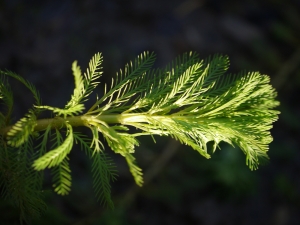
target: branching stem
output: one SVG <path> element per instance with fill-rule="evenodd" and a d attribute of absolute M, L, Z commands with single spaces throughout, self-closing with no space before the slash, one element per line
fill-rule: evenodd
<path fill-rule="evenodd" d="M 142 115 L 140 114 L 131 113 L 127 114 L 118 114 L 102 115 L 94 116 L 90 115 L 72 116 L 64 118 L 62 117 L 58 117 L 41 119 L 37 120 L 34 129 L 34 131 L 38 132 L 46 129 L 50 124 L 52 129 L 64 127 L 66 123 L 67 123 L 74 127 L 84 126 L 88 126 L 92 122 L 97 123 L 97 121 L 101 121 L 108 124 L 115 124 L 119 123 L 119 124 L 142 123 L 149 123 L 149 118 L 156 120 L 162 120 L 167 118 L 168 116 Z M 6 136 L 8 132 L 13 126 L 8 126 L 0 129 L 0 135 Z"/>
<path fill-rule="evenodd" d="M 88 116 L 80 115 L 82 116 L 78 116 L 66 117 L 67 118 L 60 117 L 50 118 L 40 119 L 36 121 L 36 126 L 34 127 L 34 131 L 40 131 L 45 130 L 48 126 L 50 123 L 52 129 L 64 127 L 66 123 L 69 123 L 71 126 L 76 127 L 83 126 L 87 126 L 88 122 L 94 119 L 94 116 Z M 117 120 L 118 116 L 116 115 L 103 115 L 105 116 L 101 116 L 101 118 L 98 117 L 98 121 L 100 119 L 102 120 L 107 123 L 116 123 L 119 121 Z M 12 128 L 12 126 L 8 126 L 1 129 L 0 130 L 0 135 L 6 136 L 7 132 Z"/>

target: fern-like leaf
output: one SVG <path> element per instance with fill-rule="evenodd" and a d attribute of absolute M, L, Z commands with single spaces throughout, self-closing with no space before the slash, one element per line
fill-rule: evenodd
<path fill-rule="evenodd" d="M 35 105 L 39 106 L 39 105 L 43 104 L 42 103 L 39 92 L 36 89 L 34 85 L 20 76 L 10 71 L 6 70 L 7 71 L 1 71 L 0 69 L 0 74 L 3 75 L 13 77 L 15 79 L 16 79 L 26 86 L 31 92 L 33 94 L 35 101 Z"/>
<path fill-rule="evenodd" d="M 168 96 L 170 92 L 175 93 L 177 92 L 177 88 L 183 90 L 191 84 L 192 84 L 196 76 L 194 76 L 192 80 L 187 83 L 183 78 L 190 75 L 190 74 L 184 72 L 192 69 L 197 62 L 201 67 L 201 62 L 199 58 L 197 53 L 192 52 L 183 54 L 183 57 L 179 56 L 173 61 L 164 68 L 166 69 L 159 69 L 151 70 L 147 71 L 145 78 L 137 91 L 140 92 L 135 96 L 139 96 L 137 100 L 127 111 L 126 109 L 126 113 L 138 111 L 137 112 L 148 110 L 152 105 L 152 107 L 158 104 L 162 105 L 162 100 Z M 175 80 L 180 76 L 182 78 L 177 81 Z M 157 103 L 158 98 L 161 102 Z"/>
<path fill-rule="evenodd" d="M 70 192 L 71 188 L 71 172 L 68 161 L 68 157 L 65 157 L 60 164 L 52 168 L 53 182 L 54 191 L 58 194 L 61 195 L 66 195 Z"/>
<path fill-rule="evenodd" d="M 88 96 L 90 95 L 100 82 L 96 81 L 101 76 L 103 72 L 98 70 L 102 69 L 103 68 L 99 66 L 102 64 L 103 58 L 101 53 L 98 53 L 94 55 L 94 57 L 90 60 L 89 65 L 89 70 L 88 68 L 85 74 L 84 72 L 84 90 L 82 94 L 82 101 L 86 101 Z"/>
<path fill-rule="evenodd" d="M 141 89 L 141 85 L 144 86 L 145 76 L 146 72 L 150 69 L 153 64 L 155 60 L 155 54 L 153 53 L 145 52 L 139 55 L 134 62 L 129 62 L 131 63 L 126 64 L 125 68 L 118 73 L 117 72 L 116 80 L 112 79 L 110 90 L 108 92 L 106 89 L 107 86 L 105 86 L 105 92 L 102 98 L 101 98 L 89 109 L 89 113 L 93 112 L 94 113 L 98 112 L 100 115 L 103 111 L 107 111 L 112 108 L 115 109 L 118 107 L 118 111 L 127 109 L 129 106 L 121 107 L 122 104 L 128 103 L 129 99 L 136 95 L 135 94 L 139 93 Z M 106 100 L 108 101 L 105 106 L 101 107 L 99 106 Z"/>
<path fill-rule="evenodd" d="M 49 110 L 53 112 L 57 115 L 65 118 L 68 116 L 73 116 L 78 114 L 82 112 L 85 108 L 84 104 L 82 104 L 97 86 L 99 82 L 95 81 L 100 77 L 102 73 L 100 70 L 102 68 L 100 66 L 103 60 L 101 54 L 97 53 L 91 60 L 89 64 L 89 68 L 88 68 L 86 73 L 82 76 L 80 68 L 77 64 L 76 60 L 72 65 L 72 69 L 74 77 L 75 82 L 75 86 L 73 95 L 71 96 L 71 100 L 66 104 L 65 108 L 60 108 L 44 105 L 34 106 L 39 109 L 45 109 Z"/>
<path fill-rule="evenodd" d="M 136 161 L 133 155 L 129 153 L 128 152 L 125 156 L 125 158 L 129 167 L 129 169 L 135 181 L 138 186 L 142 186 L 143 184 L 143 175 L 142 170 L 136 163 Z"/>
<path fill-rule="evenodd" d="M 91 148 L 92 146 L 91 141 L 89 138 L 82 134 L 74 132 L 74 136 L 75 142 L 80 143 L 81 149 L 85 151 L 86 154 L 90 157 L 93 162 L 92 163 L 93 185 L 98 202 L 99 200 L 102 204 L 106 204 L 112 208 L 115 207 L 111 199 L 111 188 L 110 183 L 116 179 L 117 173 L 116 168 L 112 160 L 102 151 L 95 150 Z"/>
<path fill-rule="evenodd" d="M 72 126 L 67 123 L 66 125 L 67 129 L 67 136 L 63 143 L 56 148 L 48 152 L 44 155 L 38 159 L 34 161 L 33 165 L 34 169 L 38 170 L 42 170 L 46 168 L 50 168 L 59 165 L 65 158 L 68 155 L 72 148 L 73 144 L 73 130 Z"/>
<path fill-rule="evenodd" d="M 78 104 L 74 106 L 69 108 L 65 108 L 63 109 L 55 107 L 47 106 L 34 106 L 37 108 L 42 109 L 46 109 L 51 111 L 57 115 L 59 116 L 63 116 L 65 119 L 68 116 L 73 116 L 78 114 L 82 112 L 85 108 L 83 104 Z"/>
<path fill-rule="evenodd" d="M 21 119 L 14 125 L 12 127 L 8 132 L 7 134 L 8 144 L 15 147 L 18 147 L 28 140 L 29 136 L 34 133 L 34 128 L 36 124 L 36 117 L 33 111 L 32 110 L 28 110 L 30 111 Z"/>
<path fill-rule="evenodd" d="M 71 98 L 71 99 L 66 106 L 66 108 L 70 108 L 75 106 L 76 105 L 80 103 L 80 99 L 82 98 L 82 95 L 84 91 L 84 83 L 80 67 L 77 65 L 77 61 L 74 61 L 72 65 L 72 69 L 75 82 L 75 86 L 73 94 Z"/>
<path fill-rule="evenodd" d="M 87 100 L 87 98 L 92 92 L 95 89 L 99 82 L 95 81 L 101 76 L 102 72 L 98 70 L 103 69 L 99 66 L 102 64 L 103 58 L 101 54 L 102 53 L 96 53 L 92 58 L 89 63 L 89 67 L 84 75 L 85 76 L 82 76 L 80 68 L 77 64 L 76 60 L 72 65 L 72 69 L 75 81 L 75 87 L 74 92 L 71 99 L 66 106 L 66 110 L 67 109 L 71 108 Z"/>
<path fill-rule="evenodd" d="M 92 157 L 93 150 L 92 149 L 91 139 L 85 135 L 79 132 L 73 132 L 73 133 L 75 144 L 80 144 L 80 149 L 84 151 L 87 156 Z"/>
<path fill-rule="evenodd" d="M 97 124 L 97 130 L 102 133 L 110 148 L 115 152 L 125 157 L 130 170 L 136 182 L 139 186 L 142 186 L 143 180 L 142 175 L 142 171 L 137 165 L 135 161 L 135 159 L 131 153 L 134 153 L 134 148 L 139 145 L 139 144 L 135 137 L 131 135 L 130 134 L 117 132 L 116 130 L 123 130 L 127 128 L 118 126 L 114 127 L 111 127 L 100 124 Z"/>
<path fill-rule="evenodd" d="M 32 158 L 30 154 L 33 148 L 33 142 L 32 137 L 29 137 L 27 141 L 23 144 L 17 148 L 6 145 L 2 145 L 0 153 L 0 180 L 1 198 L 8 199 L 13 203 L 20 213 L 20 221 L 24 221 L 30 224 L 32 218 L 38 218 L 41 214 L 46 209 L 46 205 L 43 200 L 43 194 L 40 186 L 35 183 L 41 181 L 35 177 L 35 173 L 30 166 Z"/>
<path fill-rule="evenodd" d="M 97 199 L 98 200 L 103 204 L 107 204 L 112 208 L 114 208 L 114 205 L 111 199 L 111 189 L 110 182 L 115 180 L 116 178 L 116 170 L 114 165 L 108 157 L 102 152 L 96 152 L 93 154 L 92 161 L 93 159 L 92 167 L 93 181 L 93 185 Z"/>

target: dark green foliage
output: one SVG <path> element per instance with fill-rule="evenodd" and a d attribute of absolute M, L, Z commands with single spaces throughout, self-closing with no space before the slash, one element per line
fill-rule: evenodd
<path fill-rule="evenodd" d="M 9 202 L 15 207 L 19 209 L 20 215 L 20 220 L 26 222 L 30 224 L 31 219 L 39 216 L 47 208 L 43 200 L 42 181 L 42 177 L 39 172 L 36 171 L 31 167 L 33 155 L 33 152 L 30 152 L 33 148 L 32 138 L 29 138 L 26 143 L 18 147 L 13 147 L 6 145 L 1 145 L 0 158 L 0 170 L 1 198 L 3 198 Z"/>

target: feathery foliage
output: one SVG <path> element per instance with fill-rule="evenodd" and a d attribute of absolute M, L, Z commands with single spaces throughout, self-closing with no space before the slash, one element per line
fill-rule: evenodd
<path fill-rule="evenodd" d="M 35 104 L 38 106 L 42 104 L 42 103 L 39 92 L 36 89 L 34 85 L 20 76 L 12 72 L 7 70 L 5 71 L 0 70 L 0 75 L 2 76 L 6 76 L 11 77 L 21 82 L 24 86 L 28 88 L 33 95 L 33 96 L 35 100 Z"/>
<path fill-rule="evenodd" d="M 60 133 L 57 129 L 56 132 L 56 138 L 55 142 L 56 142 L 58 146 L 55 149 L 51 150 L 45 154 L 41 157 L 34 161 L 33 166 L 35 170 L 42 170 L 46 168 L 50 168 L 59 165 L 67 156 L 71 150 L 73 145 L 73 133 L 72 126 L 68 124 L 66 124 L 67 128 L 67 135 L 66 139 L 62 142 L 62 138 Z"/>
<path fill-rule="evenodd" d="M 22 145 L 18 147 L 14 147 L 7 145 L 3 145 L 4 139 L 1 140 L 0 163 L 0 173 L 1 197 L 15 207 L 19 209 L 21 222 L 24 221 L 30 224 L 31 219 L 37 217 L 46 210 L 46 205 L 43 200 L 43 193 L 41 185 L 41 176 L 35 172 L 31 166 L 32 161 L 31 160 L 33 156 L 29 151 L 33 148 L 33 142 L 32 138 L 28 138 L 28 140 Z"/>
<path fill-rule="evenodd" d="M 27 141 L 31 134 L 32 136 L 34 129 L 34 128 L 36 124 L 36 117 L 33 111 L 29 109 L 29 113 L 25 115 L 25 117 L 20 119 L 18 122 L 13 125 L 12 130 L 11 128 L 7 134 L 8 144 L 14 147 L 18 147 Z"/>
<path fill-rule="evenodd" d="M 85 103 L 97 86 L 102 73 L 102 56 L 99 52 L 91 59 L 88 69 L 83 75 L 76 61 L 71 65 L 75 82 L 74 92 L 64 108 L 42 105 L 39 94 L 33 85 L 21 77 L 9 71 L 0 71 L 0 98 L 7 109 L 0 113 L 1 150 L 0 155 L 0 180 L 2 196 L 12 199 L 20 209 L 21 219 L 26 221 L 43 210 L 42 195 L 33 193 L 42 193 L 43 170 L 50 168 L 53 176 L 54 191 L 62 196 L 70 193 L 72 177 L 69 162 L 73 163 L 69 156 L 75 144 L 79 146 L 92 161 L 91 168 L 96 198 L 102 203 L 113 207 L 110 182 L 116 179 L 116 168 L 104 150 L 106 142 L 113 152 L 123 156 L 137 185 L 143 186 L 143 174 L 134 157 L 135 147 L 139 145 L 137 138 L 142 135 L 152 135 L 169 136 L 199 152 L 203 157 L 210 158 L 209 152 L 214 152 L 222 141 L 240 148 L 246 156 L 246 163 L 251 170 L 258 168 L 261 159 L 267 159 L 268 146 L 272 139 L 270 132 L 273 122 L 277 120 L 279 111 L 273 109 L 280 104 L 275 100 L 276 91 L 270 84 L 270 78 L 257 72 L 243 72 L 236 74 L 225 74 L 229 66 L 228 56 L 216 55 L 201 61 L 197 53 L 191 52 L 178 57 L 164 68 L 152 69 L 155 59 L 155 53 L 144 52 L 118 72 L 109 85 L 104 84 L 104 94 L 85 112 Z M 25 85 L 33 94 L 35 101 L 34 107 L 22 118 L 12 125 L 11 116 L 13 105 L 12 92 L 8 84 L 7 77 L 15 78 Z M 84 126 L 90 129 L 91 138 L 75 131 L 76 126 Z M 39 119 L 40 110 L 50 110 L 56 117 L 45 119 Z M 129 132 L 130 127 L 137 128 L 135 133 Z M 209 142 L 213 143 L 211 150 L 208 146 Z"/>

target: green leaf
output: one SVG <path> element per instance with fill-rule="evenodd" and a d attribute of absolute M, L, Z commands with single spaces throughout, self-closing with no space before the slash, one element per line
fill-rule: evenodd
<path fill-rule="evenodd" d="M 96 81 L 101 75 L 103 71 L 99 71 L 99 69 L 103 69 L 99 66 L 102 64 L 103 58 L 101 54 L 102 53 L 98 53 L 93 56 L 89 63 L 89 68 L 88 68 L 86 73 L 84 73 L 84 77 L 82 76 L 81 71 L 79 66 L 77 66 L 77 61 L 75 61 L 72 65 L 72 69 L 75 81 L 75 89 L 70 101 L 68 103 L 65 108 L 68 109 L 72 108 L 77 105 L 87 100 L 88 95 L 89 96 L 99 83 L 100 82 Z"/>
<path fill-rule="evenodd" d="M 116 180 L 117 172 L 116 167 L 112 160 L 103 151 L 99 151 L 95 149 L 92 149 L 91 140 L 86 136 L 82 134 L 74 132 L 74 139 L 80 143 L 81 147 L 90 158 L 91 158 L 92 162 L 93 185 L 98 202 L 99 200 L 103 205 L 107 205 L 113 209 L 114 207 L 111 197 L 111 187 L 110 182 Z"/>
<path fill-rule="evenodd" d="M 36 102 L 35 105 L 39 106 L 39 105 L 43 104 L 42 103 L 39 92 L 36 89 L 34 85 L 20 76 L 10 71 L 6 70 L 7 71 L 1 71 L 0 69 L 0 74 L 3 75 L 13 77 L 13 78 L 18 80 L 19 81 L 23 84 L 30 90 L 34 97 Z"/>
<path fill-rule="evenodd" d="M 99 77 L 100 78 L 103 72 L 98 70 L 102 69 L 103 68 L 99 66 L 102 64 L 103 60 L 102 54 L 100 53 L 98 53 L 94 55 L 94 57 L 90 60 L 89 65 L 89 70 L 88 68 L 85 74 L 84 72 L 84 90 L 82 94 L 82 101 L 86 101 L 88 96 L 90 95 L 97 86 L 99 83 L 100 82 L 96 81 Z"/>
<path fill-rule="evenodd" d="M 133 153 L 134 151 L 134 147 L 139 145 L 139 144 L 135 137 L 130 134 L 118 132 L 114 129 L 120 129 L 120 127 L 119 126 L 113 127 L 111 127 L 106 124 L 99 124 L 93 123 L 95 124 L 90 124 L 94 136 L 95 134 L 95 127 L 99 133 L 100 132 L 101 132 L 108 144 L 114 152 L 118 153 L 124 156 L 128 153 Z"/>
<path fill-rule="evenodd" d="M 103 143 L 99 140 L 99 137 L 98 128 L 93 126 L 91 127 L 90 128 L 92 132 L 93 137 L 92 142 L 90 147 L 93 148 L 95 152 L 101 152 L 104 148 L 104 147 Z"/>
<path fill-rule="evenodd" d="M 202 65 L 198 57 L 198 53 L 190 52 L 177 57 L 174 61 L 167 65 L 165 69 L 148 70 L 143 83 L 138 91 L 142 93 L 137 96 L 140 96 L 136 103 L 131 106 L 126 112 L 134 111 L 140 109 L 144 111 L 152 107 L 156 107 L 156 105 L 163 105 L 175 96 L 175 93 L 180 92 L 190 85 L 195 80 L 196 76 L 190 76 L 191 74 L 187 72 L 194 69 L 191 68 L 195 68 L 195 64 L 199 64 L 197 65 L 198 69 Z M 187 81 L 186 77 L 192 78 L 191 80 Z"/>
<path fill-rule="evenodd" d="M 108 144 L 111 149 L 115 152 L 120 154 L 125 157 L 130 170 L 136 182 L 139 186 L 142 186 L 143 180 L 142 175 L 142 171 L 136 164 L 135 159 L 131 153 L 134 153 L 134 147 L 139 145 L 139 144 L 135 137 L 130 134 L 124 133 L 116 132 L 116 130 L 125 130 L 126 128 L 122 126 L 109 127 L 101 124 L 97 124 L 97 127 L 98 131 L 102 133 Z"/>
<path fill-rule="evenodd" d="M 76 144 L 80 143 L 80 149 L 83 150 L 84 150 L 85 154 L 89 156 L 90 157 L 92 157 L 93 152 L 92 148 L 91 139 L 87 136 L 79 132 L 73 132 L 74 140 Z"/>
<path fill-rule="evenodd" d="M 63 109 L 55 107 L 47 106 L 34 106 L 37 108 L 50 110 L 51 111 L 59 116 L 62 115 L 65 119 L 68 116 L 73 116 L 78 114 L 82 112 L 85 108 L 83 104 L 79 104 L 72 107 Z"/>
<path fill-rule="evenodd" d="M 142 170 L 141 168 L 137 166 L 135 159 L 133 155 L 129 153 L 128 152 L 125 156 L 125 158 L 129 167 L 129 169 L 135 181 L 138 186 L 142 186 L 143 184 L 143 175 Z"/>
<path fill-rule="evenodd" d="M 6 200 L 13 204 L 20 212 L 20 221 L 25 221 L 30 225 L 32 218 L 36 218 L 40 216 L 46 209 L 46 205 L 43 199 L 43 193 L 40 185 L 41 177 L 36 176 L 37 171 L 34 171 L 30 166 L 32 162 L 32 158 L 33 140 L 30 136 L 27 141 L 18 148 L 2 144 L 0 150 L 0 180 L 1 196 L 1 200 Z"/>
<path fill-rule="evenodd" d="M 29 136 L 33 134 L 35 125 L 36 125 L 36 117 L 33 111 L 32 110 L 28 110 L 30 111 L 21 119 L 15 124 L 12 127 L 8 132 L 7 134 L 8 144 L 14 147 L 18 147 L 28 140 Z"/>
<path fill-rule="evenodd" d="M 79 66 L 77 66 L 77 61 L 74 61 L 72 65 L 72 69 L 74 77 L 75 82 L 75 86 L 73 96 L 72 94 L 71 99 L 66 105 L 64 109 L 45 105 L 41 106 L 34 106 L 39 109 L 46 109 L 51 111 L 60 116 L 62 115 L 65 119 L 68 116 L 73 116 L 78 114 L 82 112 L 85 108 L 84 104 L 82 104 L 97 86 L 99 82 L 95 81 L 103 74 L 99 70 L 101 64 L 103 60 L 101 53 L 97 53 L 91 60 L 89 64 L 89 67 L 83 77 Z"/>
<path fill-rule="evenodd" d="M 229 66 L 229 60 L 228 56 L 226 56 L 217 54 L 215 55 L 207 58 L 204 62 L 205 67 L 208 68 L 207 74 L 204 78 L 204 81 L 202 85 L 203 88 L 210 87 L 208 86 L 212 85 L 212 87 L 216 84 L 221 77 L 228 77 L 230 76 L 224 75 L 227 70 L 228 70 Z"/>
<path fill-rule="evenodd" d="M 50 168 L 58 165 L 62 162 L 72 149 L 74 137 L 73 139 L 73 130 L 72 126 L 67 123 L 66 122 L 67 132 L 67 136 L 63 143 L 54 149 L 48 152 L 44 155 L 38 159 L 34 161 L 33 165 L 34 169 L 38 170 L 42 170 L 46 168 Z"/>
<path fill-rule="evenodd" d="M 53 183 L 54 190 L 57 194 L 62 195 L 66 195 L 70 192 L 71 188 L 71 180 L 72 180 L 71 176 L 71 172 L 68 161 L 68 157 L 65 157 L 61 163 L 53 168 L 52 170 L 53 178 Z"/>
<path fill-rule="evenodd" d="M 144 86 L 145 77 L 146 73 L 151 67 L 154 63 L 155 59 L 155 53 L 144 52 L 137 57 L 134 62 L 131 62 L 125 65 L 125 68 L 118 73 L 117 72 L 116 80 L 112 79 L 111 86 L 109 91 L 107 91 L 107 87 L 105 84 L 105 92 L 103 96 L 89 109 L 88 113 L 96 113 L 100 114 L 105 111 L 110 113 L 113 111 L 107 111 L 110 109 L 119 111 L 129 108 L 126 105 L 130 99 L 143 89 L 141 89 L 141 86 Z M 99 106 L 107 99 L 106 105 L 102 107 Z M 121 105 L 124 104 L 124 106 Z"/>
<path fill-rule="evenodd" d="M 110 208 L 114 208 L 114 205 L 111 198 L 111 189 L 110 182 L 115 180 L 117 175 L 115 166 L 109 158 L 102 152 L 96 152 L 93 154 L 92 161 L 93 159 L 92 167 L 93 181 L 93 185 L 97 199 L 97 200 L 101 202 L 101 204 L 108 204 Z"/>

